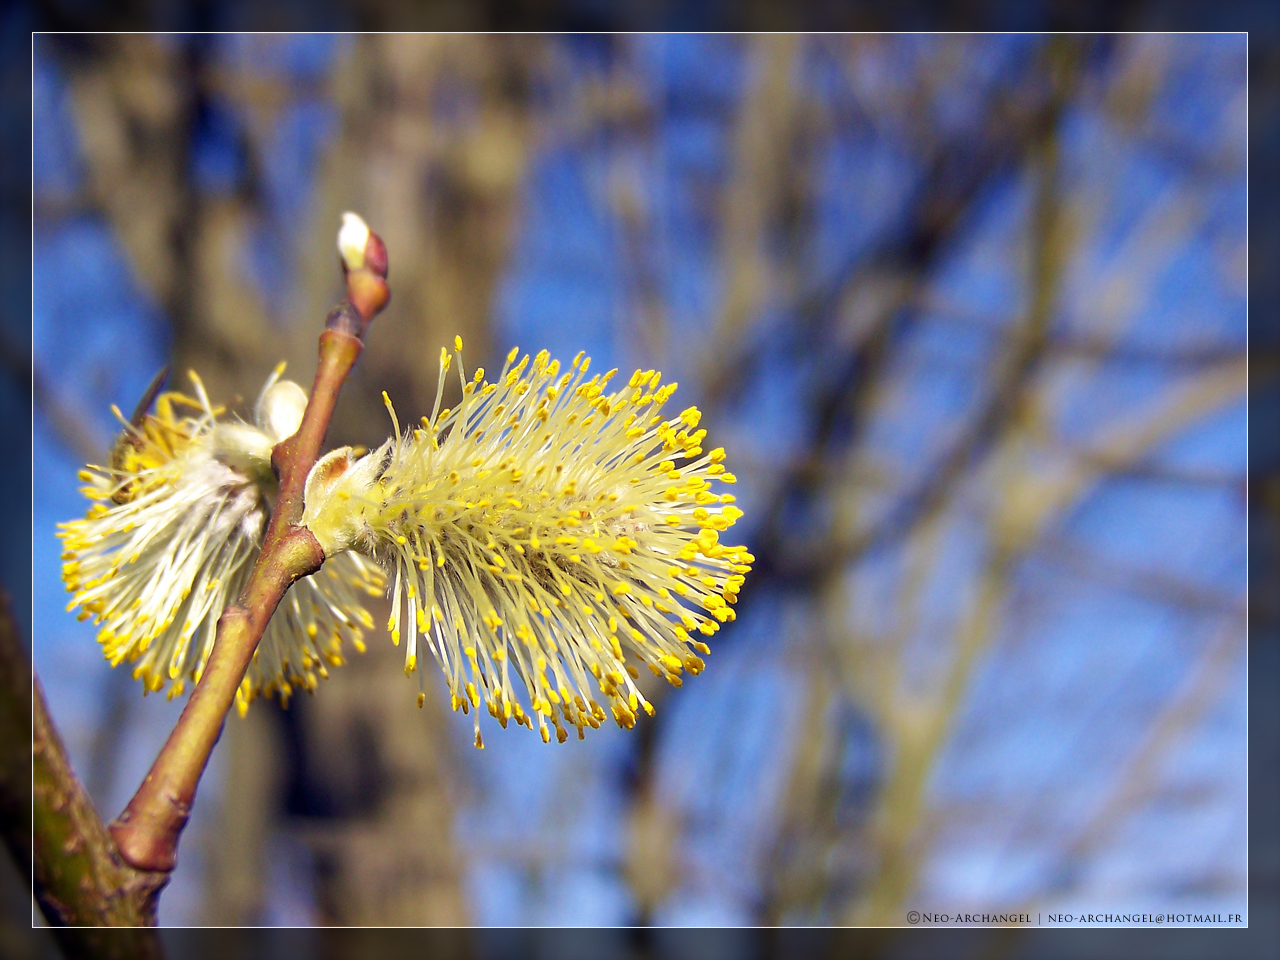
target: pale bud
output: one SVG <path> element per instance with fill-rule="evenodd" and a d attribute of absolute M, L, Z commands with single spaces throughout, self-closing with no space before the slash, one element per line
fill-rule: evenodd
<path fill-rule="evenodd" d="M 212 443 L 211 452 L 217 461 L 248 477 L 265 478 L 271 475 L 270 462 L 273 443 L 261 430 L 244 423 L 220 423 L 213 426 L 211 433 Z"/>
<path fill-rule="evenodd" d="M 293 435 L 300 427 L 308 400 L 307 392 L 298 383 L 288 380 L 279 380 L 264 390 L 257 404 L 256 417 L 258 427 L 270 436 L 273 445 Z"/>
<path fill-rule="evenodd" d="M 342 225 L 339 231 L 337 240 L 339 253 L 347 270 L 361 270 L 365 265 L 366 249 L 370 235 L 370 228 L 358 214 L 349 211 L 342 214 Z"/>
<path fill-rule="evenodd" d="M 389 267 L 386 246 L 378 235 L 372 231 L 360 216 L 352 212 L 344 212 L 338 236 L 338 248 L 342 260 L 348 300 L 359 316 L 358 329 L 345 329 L 345 324 L 335 326 L 332 318 L 326 329 L 349 333 L 362 338 L 364 325 L 387 305 L 390 295 L 387 279 Z"/>
<path fill-rule="evenodd" d="M 294 381 L 276 379 L 282 366 L 276 370 L 259 396 L 255 412 L 256 425 L 232 422 L 215 424 L 212 430 L 213 454 L 217 460 L 249 476 L 268 477 L 272 475 L 271 466 L 272 451 L 275 445 L 295 433 L 300 426 L 307 401 L 307 393 Z"/>
<path fill-rule="evenodd" d="M 327 556 L 334 556 L 354 546 L 368 546 L 369 526 L 366 514 L 372 504 L 368 499 L 381 471 L 383 462 L 391 446 L 390 441 L 372 454 L 360 457 L 354 448 L 343 447 L 326 454 L 315 463 L 305 482 L 303 525 L 309 529 Z"/>

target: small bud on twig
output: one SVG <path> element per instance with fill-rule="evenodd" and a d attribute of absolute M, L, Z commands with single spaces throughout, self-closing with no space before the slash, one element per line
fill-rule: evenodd
<path fill-rule="evenodd" d="M 385 245 L 379 236 L 371 231 L 363 219 L 355 213 L 345 211 L 337 242 L 346 282 L 348 297 L 366 324 L 385 307 L 391 296 L 386 281 L 388 270 L 388 259 Z"/>
<path fill-rule="evenodd" d="M 371 232 L 361 217 L 351 212 L 345 212 L 342 216 L 342 225 L 338 234 L 338 248 L 346 271 L 363 269 L 365 265 L 365 251 Z"/>

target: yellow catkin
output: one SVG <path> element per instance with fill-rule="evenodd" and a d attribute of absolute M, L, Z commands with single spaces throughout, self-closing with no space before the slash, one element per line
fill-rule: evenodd
<path fill-rule="evenodd" d="M 690 635 L 710 636 L 733 615 L 730 607 L 754 558 L 744 547 L 724 545 L 719 537 L 742 513 L 723 505 L 717 490 L 725 481 L 723 448 L 704 453 L 700 412 L 693 406 L 666 420 L 660 412 L 677 388 L 654 371 L 638 371 L 620 388 L 605 391 L 617 370 L 587 378 L 591 359 L 579 355 L 566 372 L 544 352 L 519 360 L 514 349 L 494 383 L 466 375 L 458 349 L 440 360 L 440 374 L 458 376 L 463 398 L 458 408 L 423 419 L 431 427 L 395 438 L 362 459 L 339 450 L 330 456 L 348 459 L 333 481 L 308 487 L 306 522 L 329 555 L 351 548 L 376 558 L 397 587 L 392 597 L 400 629 L 414 620 L 409 604 L 436 612 L 429 647 L 441 663 L 456 710 L 484 704 L 494 718 L 513 717 L 546 740 L 597 725 L 609 714 L 595 702 L 601 698 L 621 727 L 634 726 L 638 710 L 653 711 L 635 682 L 640 673 L 626 659 L 647 665 L 674 685 L 702 669 L 707 646 Z"/>
<path fill-rule="evenodd" d="M 170 698 L 181 696 L 201 674 L 214 640 L 218 616 L 238 595 L 256 559 L 276 481 L 269 462 L 272 445 L 294 429 L 306 394 L 295 384 L 278 380 L 282 365 L 272 373 L 260 397 L 255 425 L 222 418 L 193 373 L 196 397 L 165 392 L 137 427 L 127 425 L 107 466 L 90 466 L 80 473 L 91 505 L 85 517 L 59 526 L 64 548 L 63 578 L 81 618 L 95 620 L 104 656 L 113 665 L 129 662 L 145 693 L 165 691 Z M 312 688 L 312 666 L 341 664 L 344 642 L 363 650 L 362 628 L 372 623 L 359 597 L 382 592 L 382 578 L 376 567 L 356 555 L 343 555 L 292 586 L 269 623 L 236 702 L 242 711 L 261 693 L 286 702 L 295 687 Z"/>

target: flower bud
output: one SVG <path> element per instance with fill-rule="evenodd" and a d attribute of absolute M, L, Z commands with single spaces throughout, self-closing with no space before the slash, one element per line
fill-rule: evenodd
<path fill-rule="evenodd" d="M 388 272 L 388 259 L 385 245 L 378 235 L 372 232 L 362 218 L 351 212 L 344 212 L 338 236 L 338 248 L 343 265 L 348 297 L 365 323 L 384 308 L 391 298 L 386 279 Z"/>
<path fill-rule="evenodd" d="M 264 390 L 257 404 L 256 419 L 259 428 L 271 438 L 274 445 L 295 434 L 301 425 L 308 398 L 306 391 L 298 383 L 288 380 L 280 380 Z"/>
<path fill-rule="evenodd" d="M 371 233 L 365 221 L 358 215 L 352 212 L 344 212 L 342 216 L 342 225 L 339 231 L 337 240 L 338 248 L 345 269 L 349 271 L 363 269 L 365 265 L 366 249 Z"/>

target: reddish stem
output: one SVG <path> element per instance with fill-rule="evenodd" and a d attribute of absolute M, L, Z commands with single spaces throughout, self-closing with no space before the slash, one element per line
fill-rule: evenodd
<path fill-rule="evenodd" d="M 345 330 L 330 328 L 320 335 L 320 359 L 312 391 L 298 432 L 275 447 L 272 460 L 280 479 L 279 494 L 258 559 L 238 603 L 226 609 L 219 620 L 216 640 L 205 669 L 177 723 L 133 799 L 109 828 L 124 860 L 138 869 L 169 872 L 175 867 L 178 841 L 187 821 L 198 783 L 269 619 L 292 582 L 318 570 L 324 559 L 323 551 L 307 529 L 298 525 L 303 509 L 303 491 L 307 475 L 317 459 L 341 387 L 362 349 L 361 337 Z"/>

